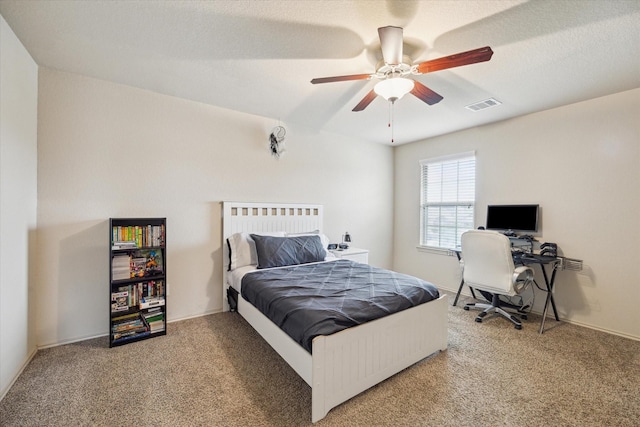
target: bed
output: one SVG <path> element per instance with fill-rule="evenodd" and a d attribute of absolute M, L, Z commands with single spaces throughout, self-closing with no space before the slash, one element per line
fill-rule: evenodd
<path fill-rule="evenodd" d="M 315 336 L 312 340 L 312 351 L 308 351 L 244 298 L 240 292 L 235 309 L 272 347 L 312 389 L 311 418 L 314 423 L 324 418 L 331 409 L 380 382 L 430 355 L 447 349 L 447 301 L 444 295 L 426 303 L 327 335 Z M 311 204 L 252 203 L 223 202 L 223 293 L 223 311 L 230 309 L 227 297 L 230 287 L 237 290 L 244 274 L 255 267 L 240 267 L 229 270 L 230 265 L 236 266 L 243 263 L 231 258 L 228 239 L 241 234 L 253 233 L 278 236 L 313 232 L 322 235 L 323 205 Z M 232 257 L 238 255 L 231 251 Z"/>

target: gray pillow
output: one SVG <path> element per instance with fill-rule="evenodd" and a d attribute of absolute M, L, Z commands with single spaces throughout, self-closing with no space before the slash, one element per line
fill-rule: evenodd
<path fill-rule="evenodd" d="M 320 237 L 316 235 L 289 237 L 282 237 L 264 236 L 251 234 L 251 238 L 255 241 L 258 261 L 258 269 L 301 264 L 322 261 L 325 259 L 326 253 L 322 245 Z"/>

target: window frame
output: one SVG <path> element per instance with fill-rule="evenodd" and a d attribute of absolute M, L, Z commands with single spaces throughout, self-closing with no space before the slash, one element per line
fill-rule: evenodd
<path fill-rule="evenodd" d="M 423 248 L 441 251 L 448 251 L 460 248 L 460 238 L 463 232 L 474 228 L 476 198 L 475 189 L 477 180 L 476 173 L 477 159 L 474 151 L 445 156 L 431 158 L 420 160 L 420 189 L 419 248 Z M 437 167 L 440 180 L 434 182 L 435 187 L 430 190 L 428 186 L 429 167 Z M 443 224 L 443 208 L 448 209 L 454 219 L 447 224 Z M 429 220 L 428 212 L 434 208 L 438 210 L 435 223 Z M 451 169 L 455 165 L 455 180 L 451 182 Z M 429 235 L 429 230 L 437 229 L 437 233 Z M 472 179 L 463 177 L 471 172 Z M 465 213 L 463 209 L 471 209 L 471 213 Z M 472 159 L 472 164 L 464 164 Z M 425 200 L 434 196 L 434 200 Z"/>

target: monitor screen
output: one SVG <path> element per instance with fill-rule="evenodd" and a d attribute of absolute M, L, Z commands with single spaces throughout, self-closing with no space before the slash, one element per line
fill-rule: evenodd
<path fill-rule="evenodd" d="M 487 211 L 487 217 L 486 228 L 490 230 L 498 230 L 526 232 L 538 232 L 538 217 L 539 205 L 535 204 L 529 204 L 527 205 L 489 205 Z"/>

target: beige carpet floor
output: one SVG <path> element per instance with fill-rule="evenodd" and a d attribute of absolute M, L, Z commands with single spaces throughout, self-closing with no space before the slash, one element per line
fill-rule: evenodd
<path fill-rule="evenodd" d="M 0 422 L 1 426 L 310 426 L 311 390 L 237 313 L 220 313 L 168 324 L 168 335 L 111 349 L 106 337 L 39 351 L 0 404 Z M 546 333 L 538 335 L 539 316 L 532 315 L 519 332 L 507 320 L 489 317 L 481 324 L 474 322 L 476 312 L 463 310 L 464 297 L 457 307 L 449 307 L 449 346 L 447 350 L 422 361 L 332 410 L 317 426 L 640 426 L 640 342 L 548 319 Z"/>

